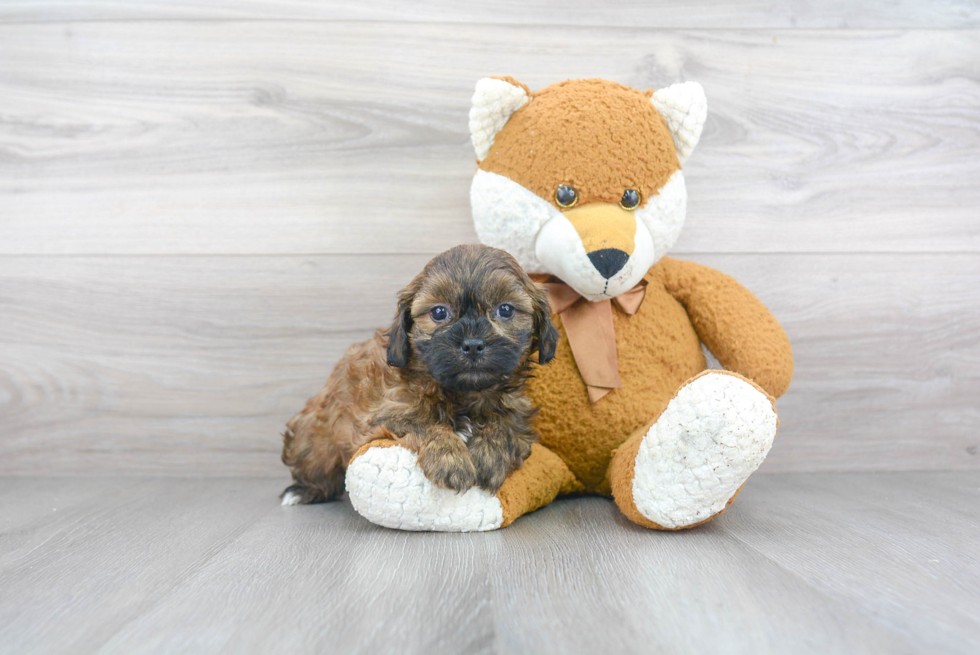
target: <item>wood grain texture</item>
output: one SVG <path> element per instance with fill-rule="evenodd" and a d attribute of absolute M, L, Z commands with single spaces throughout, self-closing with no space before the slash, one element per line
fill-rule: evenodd
<path fill-rule="evenodd" d="M 468 207 L 468 185 L 474 166 L 465 120 L 473 84 L 483 75 L 508 73 L 536 88 L 565 78 L 599 76 L 644 88 L 695 78 L 707 89 L 710 110 L 704 138 L 686 168 L 690 197 L 689 222 L 677 249 L 686 252 L 978 252 L 980 237 L 975 221 L 980 199 L 980 30 L 821 31 L 817 30 L 668 30 L 472 24 L 289 21 L 0 24 L 0 254 L 431 253 L 474 238 Z"/>
<path fill-rule="evenodd" d="M 314 0 L 204 0 L 192 3 L 120 0 L 6 0 L 0 4 L 0 476 L 0 514 L 0 653 L 513 653 L 980 653 L 980 256 L 980 4 L 968 0 L 684 2 L 504 0 L 477 3 Z M 278 458 L 282 424 L 319 387 L 343 348 L 391 320 L 395 292 L 436 252 L 476 238 L 469 220 L 468 188 L 474 165 L 465 123 L 473 84 L 489 74 L 510 74 L 535 88 L 569 77 L 604 77 L 642 88 L 693 78 L 706 86 L 711 110 L 702 142 L 686 169 L 691 204 L 677 253 L 734 275 L 772 308 L 795 344 L 796 378 L 780 404 L 781 432 L 766 463 L 726 515 L 692 532 L 656 533 L 633 526 L 605 498 L 562 499 L 501 531 L 479 535 L 412 534 L 378 529 L 355 514 L 348 502 L 283 510 L 276 499 L 288 477 Z M 959 472 L 867 473 L 921 469 Z"/>
<path fill-rule="evenodd" d="M 757 500 L 740 515 L 745 529 L 737 537 L 775 564 L 803 579 L 808 586 L 848 603 L 863 606 L 871 622 L 891 627 L 914 652 L 957 652 L 958 635 L 971 634 L 974 651 L 980 644 L 980 567 L 975 556 L 962 557 L 973 550 L 969 545 L 980 526 L 980 489 L 976 475 L 957 478 L 963 485 L 954 487 L 942 476 L 910 477 L 905 485 L 902 476 L 879 475 L 867 476 L 798 477 L 789 486 L 760 478 Z M 942 594 L 920 594 L 926 576 L 944 581 Z M 846 560 L 839 556 L 844 548 L 854 551 Z M 780 502 L 772 502 L 771 494 L 780 494 Z M 897 523 L 909 527 L 897 530 Z"/>
<path fill-rule="evenodd" d="M 80 473 L 280 475 L 277 434 L 285 420 L 319 385 L 344 347 L 390 320 L 392 295 L 431 255 L 459 242 L 476 241 L 469 217 L 468 187 L 474 164 L 465 123 L 474 82 L 487 74 L 509 73 L 535 88 L 569 77 L 601 76 L 643 88 L 694 78 L 706 87 L 711 111 L 701 144 L 687 167 L 690 218 L 676 250 L 732 274 L 758 293 L 784 323 L 795 346 L 798 374 L 780 407 L 783 430 L 765 467 L 772 471 L 979 468 L 980 232 L 980 5 L 962 0 L 804 3 L 798 0 L 668 3 L 517 3 L 364 3 L 257 0 L 189 3 L 9 0 L 0 12 L 0 472 L 29 476 Z"/>
<path fill-rule="evenodd" d="M 354 513 L 348 502 L 280 509 L 275 496 L 284 479 L 62 479 L 56 492 L 46 480 L 0 479 L 0 547 L 18 541 L 17 556 L 0 561 L 0 653 L 319 653 L 323 652 L 488 653 L 885 653 L 975 653 L 980 647 L 980 506 L 975 473 L 757 474 L 727 514 L 699 529 L 672 534 L 643 530 L 623 519 L 608 499 L 584 498 L 559 501 L 498 532 L 467 535 L 395 532 L 372 526 Z"/>
<path fill-rule="evenodd" d="M 445 0 L 418 2 L 389 1 L 357 3 L 334 0 L 207 0 L 191 3 L 142 2 L 138 0 L 6 0 L 0 7 L 0 22 L 91 20 L 260 19 L 431 22 L 552 26 L 557 25 L 696 29 L 701 28 L 963 28 L 980 26 L 980 7 L 969 0 L 901 0 L 884 3 L 871 0 L 835 0 L 813 3 L 796 0 L 757 0 L 735 3 L 712 0 L 693 0 L 681 4 L 664 0 L 610 0 L 600 3 L 578 0 L 566 1 L 557 6 L 550 0 L 475 2 L 462 3 Z"/>
<path fill-rule="evenodd" d="M 93 653 L 128 622 L 146 612 L 184 578 L 223 549 L 268 510 L 272 485 L 239 480 L 224 480 L 220 485 L 180 479 L 158 480 L 52 480 L 28 479 L 0 482 L 3 504 L 3 531 L 0 535 L 0 618 L 0 653 Z"/>
<path fill-rule="evenodd" d="M 279 434 L 285 421 L 318 389 L 345 347 L 391 321 L 395 292 L 421 269 L 427 255 L 306 257 L 0 257 L 0 473 L 42 476 L 69 473 L 281 475 Z M 771 471 L 954 469 L 979 469 L 980 379 L 980 259 L 975 255 L 767 255 L 698 255 L 691 258 L 735 276 L 762 299 L 782 322 L 794 345 L 797 371 L 789 393 L 780 400 L 781 432 L 764 468 Z"/>

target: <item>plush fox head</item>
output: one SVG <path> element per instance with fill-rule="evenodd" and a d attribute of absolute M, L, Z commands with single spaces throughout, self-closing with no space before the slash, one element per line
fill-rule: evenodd
<path fill-rule="evenodd" d="M 512 78 L 486 78 L 477 83 L 470 115 L 470 130 L 479 165 L 471 189 L 471 203 L 477 234 L 483 243 L 509 251 L 528 272 L 554 274 L 592 302 L 613 297 L 631 289 L 676 241 L 686 213 L 686 191 L 681 165 L 698 142 L 706 115 L 706 99 L 701 85 L 690 81 L 648 93 L 599 79 L 567 80 L 534 93 Z"/>

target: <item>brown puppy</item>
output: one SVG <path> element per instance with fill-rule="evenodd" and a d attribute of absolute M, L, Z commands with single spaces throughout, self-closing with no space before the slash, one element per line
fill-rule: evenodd
<path fill-rule="evenodd" d="M 488 246 L 455 246 L 432 260 L 400 294 L 396 316 L 390 329 L 348 349 L 317 396 L 286 424 L 282 461 L 291 468 L 294 483 L 282 493 L 283 505 L 315 503 L 335 499 L 343 493 L 345 468 L 359 447 L 376 438 L 393 438 L 418 454 L 420 468 L 434 484 L 460 492 L 475 485 L 496 493 L 510 471 L 521 466 L 537 436 L 530 420 L 536 411 L 524 393 L 534 350 L 538 352 L 538 363 L 545 364 L 554 357 L 558 333 L 551 321 L 546 293 L 530 280 L 510 254 Z"/>

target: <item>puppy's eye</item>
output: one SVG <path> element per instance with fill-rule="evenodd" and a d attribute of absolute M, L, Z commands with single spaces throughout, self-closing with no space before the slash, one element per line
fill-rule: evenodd
<path fill-rule="evenodd" d="M 497 309 L 497 313 L 500 318 L 505 319 L 509 319 L 513 317 L 515 313 L 515 310 L 513 306 L 505 303 L 500 305 Z"/>
<path fill-rule="evenodd" d="M 626 189 L 619 203 L 622 208 L 628 210 L 634 210 L 640 203 L 640 196 L 638 192 L 632 189 Z"/>
<path fill-rule="evenodd" d="M 441 306 L 437 306 L 430 310 L 429 314 L 432 320 L 438 323 L 444 322 L 449 319 L 450 314 L 448 308 Z"/>
<path fill-rule="evenodd" d="M 555 202 L 561 207 L 566 208 L 570 208 L 577 204 L 578 200 L 578 194 L 573 187 L 565 185 L 561 185 L 557 187 L 555 194 Z"/>

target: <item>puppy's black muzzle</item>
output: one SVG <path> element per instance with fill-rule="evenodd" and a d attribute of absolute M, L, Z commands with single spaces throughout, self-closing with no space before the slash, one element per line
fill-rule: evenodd
<path fill-rule="evenodd" d="M 446 334 L 447 339 L 454 343 L 458 343 L 459 350 L 468 361 L 475 363 L 486 363 L 479 361 L 492 355 L 492 349 L 488 348 L 488 344 L 494 337 L 490 321 L 484 316 L 474 316 L 467 312 Z"/>
<path fill-rule="evenodd" d="M 437 332 L 422 353 L 424 362 L 432 375 L 447 389 L 458 391 L 470 391 L 484 389 L 505 379 L 513 372 L 520 360 L 523 345 L 495 333 L 488 318 L 465 313 L 457 322 L 441 333 Z"/>

